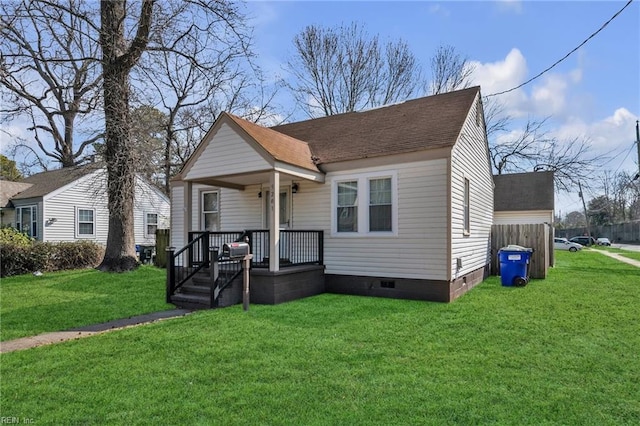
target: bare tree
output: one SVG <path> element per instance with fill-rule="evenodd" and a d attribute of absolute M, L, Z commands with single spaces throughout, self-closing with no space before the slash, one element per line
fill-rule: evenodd
<path fill-rule="evenodd" d="M 198 129 L 208 129 L 219 113 L 223 110 L 244 115 L 251 113 L 261 118 L 266 114 L 274 95 L 264 97 L 266 85 L 259 69 L 251 60 L 249 29 L 245 26 L 246 18 L 230 3 L 224 3 L 225 10 L 210 17 L 199 31 L 189 31 L 189 37 L 181 37 L 169 46 L 165 41 L 151 49 L 136 71 L 136 86 L 144 103 L 154 105 L 162 110 L 166 117 L 163 129 L 164 140 L 162 170 L 164 191 L 169 193 L 169 179 L 183 164 L 183 158 L 191 153 L 190 144 L 184 142 Z M 163 40 L 174 35 L 176 24 L 168 21 L 169 34 L 161 33 L 156 38 Z M 198 109 L 210 114 L 198 114 L 199 122 L 189 120 Z M 185 14 L 199 12 L 183 7 L 180 13 Z M 205 133 L 198 131 L 198 139 Z M 197 15 L 191 20 L 198 20 Z"/>
<path fill-rule="evenodd" d="M 590 187 L 584 182 L 589 182 L 596 166 L 602 158 L 590 154 L 590 145 L 588 139 L 579 136 L 568 140 L 560 140 L 549 135 L 545 127 L 547 119 L 536 120 L 529 118 L 523 129 L 501 136 L 495 134 L 490 143 L 490 154 L 494 170 L 498 174 L 531 171 L 553 171 L 556 190 L 569 192 L 578 186 L 578 182 L 583 182 L 584 187 Z"/>
<path fill-rule="evenodd" d="M 307 27 L 294 38 L 295 53 L 288 61 L 286 67 L 293 79 L 286 83 L 298 103 L 310 117 L 348 112 L 379 106 L 407 99 L 419 93 L 423 85 L 420 66 L 406 43 L 400 40 L 396 42 L 389 41 L 383 46 L 377 36 L 370 36 L 357 22 L 350 25 L 330 28 L 312 25 Z"/>
<path fill-rule="evenodd" d="M 431 59 L 431 71 L 432 75 L 429 85 L 429 93 L 432 95 L 449 92 L 469 87 L 471 83 L 471 78 L 475 69 L 475 67 L 469 62 L 468 57 L 461 55 L 452 45 L 440 45 L 437 49 L 434 55 Z"/>
<path fill-rule="evenodd" d="M 101 101 L 101 85 L 102 81 L 98 51 L 97 34 L 93 25 L 96 18 L 95 12 L 88 8 L 86 3 L 69 0 L 57 3 L 29 0 L 2 2 L 0 18 L 0 95 L 3 101 L 0 108 L 6 122 L 19 117 L 26 118 L 31 124 L 30 128 L 36 147 L 26 141 L 19 141 L 17 147 L 28 151 L 37 156 L 37 163 L 46 168 L 46 158 L 53 159 L 65 167 L 77 165 L 83 162 L 93 143 L 101 139 L 103 129 L 92 125 L 100 114 L 98 107 Z"/>

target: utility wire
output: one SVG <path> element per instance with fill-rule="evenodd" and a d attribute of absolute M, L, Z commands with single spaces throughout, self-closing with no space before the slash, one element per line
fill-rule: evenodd
<path fill-rule="evenodd" d="M 505 94 L 518 89 L 537 79 L 538 78 L 555 67 L 584 45 L 591 39 L 597 35 L 600 32 L 611 22 L 627 8 L 634 0 L 629 0 L 628 2 L 596 31 L 593 33 L 581 43 L 563 57 L 547 68 L 535 76 L 517 86 L 507 90 L 487 95 L 484 97 L 491 97 L 500 95 Z"/>
<path fill-rule="evenodd" d="M 616 170 L 615 171 L 614 173 L 615 175 L 622 166 L 629 156 L 629 155 L 634 147 L 634 145 L 633 143 L 627 152 L 624 158 Z"/>

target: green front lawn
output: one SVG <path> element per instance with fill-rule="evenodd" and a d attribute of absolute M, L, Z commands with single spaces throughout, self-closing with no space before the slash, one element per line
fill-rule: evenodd
<path fill-rule="evenodd" d="M 494 276 L 452 304 L 333 295 L 328 294 L 275 306 L 251 306 L 248 314 L 239 306 L 195 314 L 64 343 L 1 355 L 2 387 L 0 398 L 2 415 L 30 419 L 39 424 L 136 424 L 390 425 L 549 424 L 635 425 L 640 422 L 640 336 L 638 329 L 638 308 L 640 304 L 640 270 L 595 252 L 557 252 L 557 265 L 546 280 L 537 280 L 522 288 L 502 287 Z"/>
<path fill-rule="evenodd" d="M 0 341 L 8 340 L 108 321 L 173 308 L 174 306 L 165 303 L 165 270 L 143 265 L 134 272 L 123 274 L 111 274 L 93 270 L 82 270 L 47 273 L 42 276 L 25 275 L 1 279 L 0 286 Z"/>

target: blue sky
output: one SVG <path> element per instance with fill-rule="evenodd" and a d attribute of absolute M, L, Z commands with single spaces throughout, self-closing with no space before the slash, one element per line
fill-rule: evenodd
<path fill-rule="evenodd" d="M 435 2 L 304 2 L 249 2 L 246 9 L 253 18 L 255 48 L 261 65 L 272 76 L 285 76 L 283 64 L 293 52 L 292 43 L 294 36 L 310 24 L 333 26 L 354 21 L 365 24 L 369 33 L 378 34 L 382 40 L 403 38 L 428 72 L 430 57 L 440 44 L 449 44 L 468 57 L 476 66 L 475 83 L 480 84 L 485 95 L 517 86 L 551 65 L 577 46 L 625 5 L 626 1 L 591 2 L 587 1 L 513 1 Z M 500 97 L 510 114 L 521 119 L 550 116 L 549 131 L 558 138 L 589 137 L 594 154 L 613 157 L 603 168 L 613 171 L 636 171 L 635 122 L 640 115 L 640 2 L 635 1 L 588 43 L 552 70 L 523 88 Z M 555 208 L 564 212 L 580 208 L 578 194 L 568 194 L 557 199 Z M 290 100 L 283 96 L 279 100 L 286 105 Z"/>

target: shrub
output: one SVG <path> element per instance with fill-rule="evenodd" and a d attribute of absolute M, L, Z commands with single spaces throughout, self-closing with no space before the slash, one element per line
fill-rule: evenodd
<path fill-rule="evenodd" d="M 23 241 L 15 242 L 1 242 L 0 244 L 0 276 L 3 277 L 29 273 L 39 271 L 46 272 L 71 269 L 79 269 L 97 266 L 101 260 L 104 253 L 103 247 L 95 242 L 87 241 L 51 243 L 30 241 L 26 246 Z"/>
<path fill-rule="evenodd" d="M 33 243 L 34 239 L 19 231 L 14 228 L 8 227 L 4 228 L 0 228 L 0 244 L 14 244 L 18 245 L 22 247 L 28 247 Z"/>

